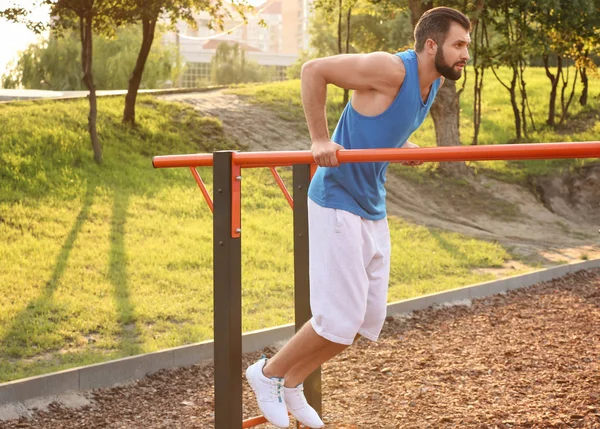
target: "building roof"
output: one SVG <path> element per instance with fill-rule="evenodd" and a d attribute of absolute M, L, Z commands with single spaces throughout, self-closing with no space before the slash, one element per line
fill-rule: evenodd
<path fill-rule="evenodd" d="M 203 49 L 210 50 L 216 50 L 221 43 L 226 43 L 231 45 L 236 44 L 241 48 L 248 52 L 260 52 L 260 49 L 251 46 L 246 44 L 233 41 L 229 40 L 219 39 L 211 39 L 202 46 Z"/>

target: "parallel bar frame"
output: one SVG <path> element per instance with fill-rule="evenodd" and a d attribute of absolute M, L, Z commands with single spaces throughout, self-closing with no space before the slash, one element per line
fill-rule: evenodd
<path fill-rule="evenodd" d="M 213 165 L 214 189 L 213 215 L 214 247 L 214 299 L 215 429 L 247 428 L 264 421 L 261 416 L 242 422 L 242 393 L 241 252 L 241 167 L 268 167 L 275 173 L 275 166 L 294 166 L 293 178 L 294 222 L 294 263 L 296 331 L 310 319 L 307 194 L 309 182 L 315 172 L 311 151 L 237 153 L 232 150 L 207 154 L 157 156 L 152 160 L 155 168 L 190 167 L 210 207 L 210 199 L 195 167 Z M 465 147 L 447 147 L 412 149 L 338 150 L 338 162 L 462 161 L 475 160 L 518 160 L 573 158 L 600 158 L 600 142 L 583 142 L 579 143 L 554 143 Z M 321 415 L 321 376 L 319 368 L 305 382 L 306 397 Z"/>

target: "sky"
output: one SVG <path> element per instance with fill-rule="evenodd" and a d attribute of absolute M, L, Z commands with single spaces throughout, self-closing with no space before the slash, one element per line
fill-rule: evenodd
<path fill-rule="evenodd" d="M 30 44 L 36 41 L 38 37 L 23 24 L 16 24 L 0 19 L 0 41 L 2 41 L 0 47 L 0 77 L 5 73 L 10 62 L 18 60 L 18 53 L 23 50 Z M 0 10 L 10 7 L 22 7 L 32 11 L 31 20 L 38 21 L 47 21 L 49 13 L 47 7 L 36 7 L 37 1 L 33 0 L 0 0 Z M 257 6 L 264 3 L 264 0 L 248 0 L 252 5 Z"/>
<path fill-rule="evenodd" d="M 24 49 L 31 43 L 36 42 L 37 36 L 24 25 L 11 23 L 0 18 L 0 40 L 2 41 L 0 45 L 0 75 L 4 74 L 9 61 L 17 57 L 19 51 Z M 0 0 L 0 9 L 3 9 L 14 6 L 27 8 L 33 11 L 31 17 L 32 20 L 47 21 L 49 12 L 47 8 L 42 8 L 38 7 L 33 10 L 34 1 L 30 0 Z"/>

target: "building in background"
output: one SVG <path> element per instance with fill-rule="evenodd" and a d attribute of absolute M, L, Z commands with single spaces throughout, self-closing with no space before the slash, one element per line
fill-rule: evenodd
<path fill-rule="evenodd" d="M 283 36 L 282 41 L 282 52 L 299 55 L 301 51 L 308 49 L 309 37 L 308 28 L 309 14 L 312 0 L 283 0 L 282 9 Z"/>
<path fill-rule="evenodd" d="M 309 5 L 313 0 L 267 0 L 262 5 L 255 7 L 255 15 L 247 14 L 247 24 L 232 11 L 233 19 L 225 20 L 223 30 L 209 29 L 210 17 L 208 13 L 202 12 L 196 16 L 197 29 L 181 21 L 174 32 L 165 35 L 165 43 L 174 43 L 186 70 L 174 86 L 195 87 L 209 82 L 211 77 L 211 60 L 218 46 L 222 43 L 236 43 L 246 51 L 247 58 L 259 64 L 273 69 L 274 80 L 285 80 L 285 70 L 298 59 L 300 52 L 308 46 L 308 33 L 307 29 Z M 261 20 L 266 24 L 261 25 Z"/>

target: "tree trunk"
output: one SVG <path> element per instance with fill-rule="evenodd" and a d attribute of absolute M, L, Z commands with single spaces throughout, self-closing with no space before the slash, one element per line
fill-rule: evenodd
<path fill-rule="evenodd" d="M 562 108 L 561 117 L 559 123 L 563 124 L 568 114 L 569 108 L 574 96 L 575 92 L 575 88 L 579 72 L 579 69 L 576 68 L 575 75 L 574 77 L 570 94 L 566 103 L 564 101 L 564 94 L 565 88 L 568 82 L 569 81 L 563 82 L 563 88 L 561 92 L 561 102 Z"/>
<path fill-rule="evenodd" d="M 430 111 L 435 126 L 437 146 L 460 146 L 459 121 L 459 96 L 456 91 L 456 82 L 448 79 L 446 80 L 438 92 L 436 99 Z M 440 170 L 451 175 L 458 176 L 468 174 L 469 170 L 465 162 L 444 162 L 440 163 Z"/>
<path fill-rule="evenodd" d="M 342 16 L 343 0 L 339 0 L 338 21 L 338 35 L 337 39 L 338 45 L 338 53 L 341 54 L 343 53 L 342 48 Z"/>
<path fill-rule="evenodd" d="M 511 81 L 511 85 L 509 90 L 510 96 L 511 105 L 513 112 L 515 123 L 516 137 L 519 141 L 522 137 L 521 117 L 516 97 L 516 91 L 518 72 L 514 65 L 513 68 L 513 77 Z"/>
<path fill-rule="evenodd" d="M 345 54 L 349 53 L 350 29 L 351 31 L 351 17 L 352 7 L 349 7 L 347 17 L 347 23 L 345 47 Z M 349 91 L 348 89 L 344 89 L 343 100 L 343 105 L 346 106 L 349 100 Z"/>
<path fill-rule="evenodd" d="M 524 60 L 520 59 L 518 63 L 519 64 L 518 75 L 519 88 L 521 97 L 521 123 L 524 136 L 527 138 L 529 137 L 528 133 L 527 120 L 527 110 L 529 106 L 525 80 L 524 79 L 525 64 Z M 532 116 L 531 114 L 532 125 L 535 130 L 535 128 Z"/>
<path fill-rule="evenodd" d="M 156 19 L 151 19 L 143 18 L 143 36 L 142 43 L 133 72 L 129 80 L 128 86 L 128 90 L 125 101 L 125 105 L 122 123 L 135 124 L 135 108 L 138 91 L 140 86 L 146 62 L 152 46 L 155 34 L 156 23 Z"/>
<path fill-rule="evenodd" d="M 579 99 L 579 102 L 581 106 L 585 106 L 587 105 L 588 95 L 588 82 L 587 69 L 586 67 L 582 67 L 581 72 L 581 81 L 583 85 L 582 93 Z"/>
<path fill-rule="evenodd" d="M 88 117 L 88 129 L 91 139 L 95 163 L 102 164 L 102 148 L 98 137 L 96 121 L 97 121 L 97 100 L 95 87 L 92 70 L 93 57 L 92 42 L 92 28 L 93 14 L 91 10 L 80 16 L 80 36 L 82 44 L 82 66 L 83 76 L 82 80 L 89 91 L 89 101 L 90 109 Z"/>
<path fill-rule="evenodd" d="M 481 122 L 481 101 L 484 73 L 483 67 L 480 72 L 478 67 L 474 66 L 475 79 L 474 86 L 474 93 L 473 112 L 474 132 L 472 141 L 471 145 L 477 145 Z M 481 76 L 478 75 L 481 73 Z"/>
<path fill-rule="evenodd" d="M 474 131 L 472 145 L 477 145 L 481 123 L 482 113 L 482 91 L 484 84 L 484 74 L 487 66 L 486 62 L 486 58 L 480 58 L 480 53 L 483 51 L 487 41 L 487 34 L 486 21 L 481 16 L 485 6 L 484 0 L 477 0 L 475 10 L 475 14 L 472 20 L 474 45 L 473 48 L 473 66 L 475 74 L 474 91 L 473 119 L 474 127 Z"/>
<path fill-rule="evenodd" d="M 482 59 L 479 58 L 479 52 L 483 47 L 484 41 L 485 23 L 477 17 L 473 21 L 473 40 L 475 41 L 473 51 L 473 65 L 475 77 L 474 82 L 473 120 L 474 130 L 472 145 L 477 145 L 481 122 L 481 114 L 482 92 L 484 78 L 485 66 Z M 479 1 L 477 5 L 479 7 L 483 2 Z"/>
<path fill-rule="evenodd" d="M 433 8 L 433 0 L 409 0 L 409 6 L 411 13 L 411 19 L 413 30 L 416 25 L 419 19 L 424 12 L 432 8 Z"/>
<path fill-rule="evenodd" d="M 547 77 L 551 80 L 551 91 L 550 95 L 548 117 L 546 123 L 551 126 L 555 126 L 556 109 L 556 105 L 557 89 L 562 70 L 562 58 L 557 55 L 557 72 L 556 76 L 551 73 L 549 66 L 548 55 L 544 55 L 543 59 L 544 61 L 544 65 Z"/>

